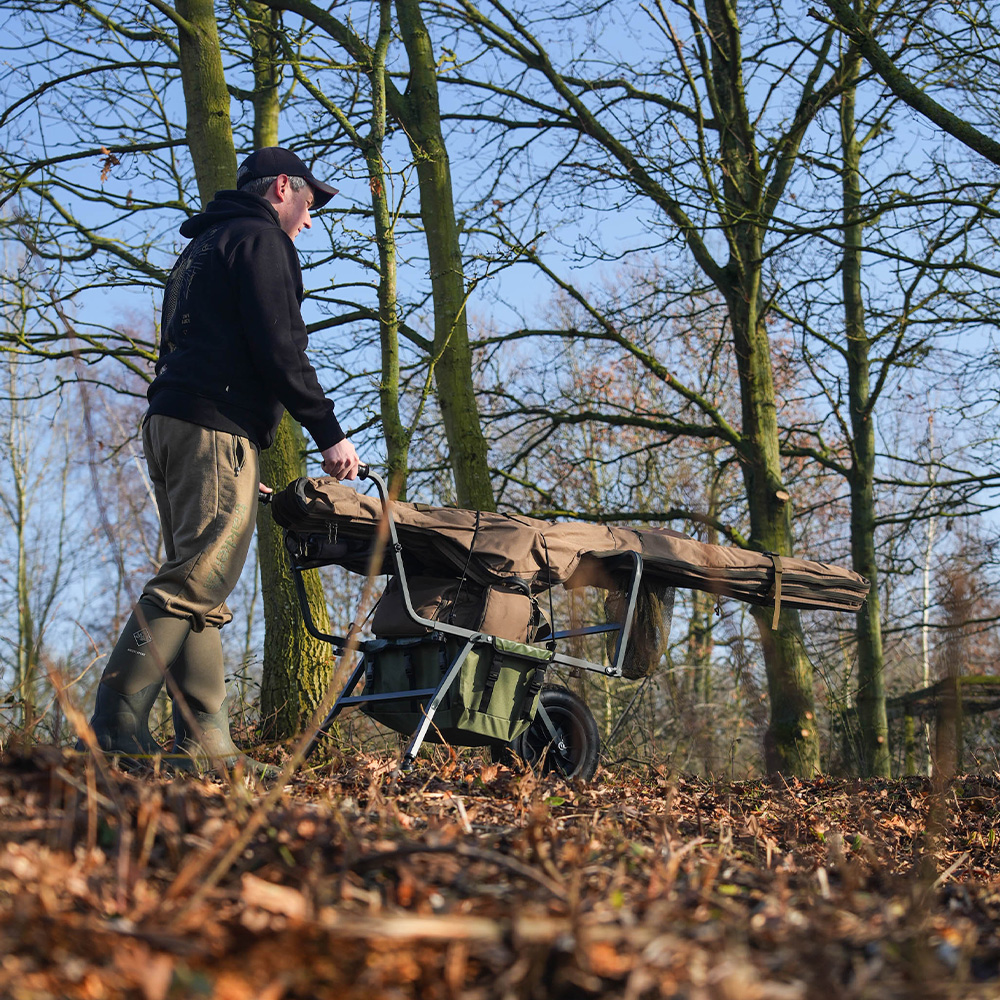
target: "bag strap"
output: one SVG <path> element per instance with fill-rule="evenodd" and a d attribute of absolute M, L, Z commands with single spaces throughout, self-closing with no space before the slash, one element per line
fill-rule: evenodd
<path fill-rule="evenodd" d="M 534 703 L 543 685 L 547 662 L 536 667 L 533 672 L 527 688 L 526 695 L 523 703 L 522 718 L 530 721 L 532 717 Z"/>
<path fill-rule="evenodd" d="M 771 625 L 772 630 L 776 630 L 778 625 L 781 604 L 783 567 L 780 556 L 777 553 L 767 552 L 765 554 L 771 559 L 774 569 L 774 580 L 768 596 L 774 600 L 774 612 Z"/>
<path fill-rule="evenodd" d="M 541 539 L 546 562 L 546 569 L 548 588 L 550 637 L 547 642 L 547 647 L 551 650 L 555 650 L 556 646 L 556 642 L 554 637 L 555 627 L 554 597 L 553 596 L 552 575 L 548 546 L 544 533 L 542 533 Z"/>
<path fill-rule="evenodd" d="M 454 602 L 449 617 L 449 624 L 453 624 L 467 577 L 480 527 L 481 519 L 481 512 L 476 509 L 474 528 L 472 538 L 469 545 L 467 559 L 460 578 Z"/>
<path fill-rule="evenodd" d="M 478 711 L 487 713 L 492 696 L 493 691 L 503 665 L 503 653 L 498 649 L 494 648 L 491 665 L 487 674 L 482 694 L 480 700 Z"/>

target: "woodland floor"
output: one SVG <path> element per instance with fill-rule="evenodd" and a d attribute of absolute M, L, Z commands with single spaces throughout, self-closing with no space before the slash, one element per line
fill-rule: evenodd
<path fill-rule="evenodd" d="M 206 779 L 136 776 L 96 766 L 89 756 L 46 747 L 0 755 L 0 998 L 238 999 L 361 998 L 720 998 L 724 1000 L 1000 997 L 1000 873 L 997 850 L 1000 779 L 966 776 L 937 789 L 924 780 L 709 783 L 653 769 L 601 770 L 589 785 L 572 785 L 490 764 L 475 750 L 456 757 L 439 748 L 413 772 L 392 781 L 388 757 L 346 753 L 271 794 Z"/>

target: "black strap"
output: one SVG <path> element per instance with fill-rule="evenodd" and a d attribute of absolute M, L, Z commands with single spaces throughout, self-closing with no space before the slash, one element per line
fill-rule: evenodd
<path fill-rule="evenodd" d="M 522 718 L 529 720 L 532 718 L 532 711 L 535 700 L 542 687 L 547 664 L 541 664 L 534 669 L 531 679 L 529 682 L 522 710 Z"/>
<path fill-rule="evenodd" d="M 454 623 L 456 613 L 458 609 L 462 591 L 466 581 L 469 567 L 471 563 L 478 534 L 480 527 L 480 510 L 475 510 L 475 522 L 473 534 L 469 547 L 467 559 L 460 578 L 454 602 L 448 620 L 450 624 Z"/>
<path fill-rule="evenodd" d="M 490 668 L 487 675 L 480 702 L 478 711 L 485 713 L 488 709 L 492 697 L 493 691 L 503 665 L 503 653 L 498 649 L 494 649 Z"/>
<path fill-rule="evenodd" d="M 557 646 L 554 638 L 555 622 L 553 590 L 553 582 L 551 578 L 551 568 L 547 543 L 543 533 L 541 539 L 546 562 L 546 577 L 548 585 L 549 611 L 549 620 L 550 634 L 547 646 L 550 650 L 554 650 Z"/>

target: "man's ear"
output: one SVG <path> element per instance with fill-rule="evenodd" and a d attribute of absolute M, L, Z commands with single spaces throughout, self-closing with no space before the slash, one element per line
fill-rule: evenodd
<path fill-rule="evenodd" d="M 274 183 L 275 196 L 278 202 L 284 202 L 287 198 L 290 191 L 290 179 L 288 174 L 279 174 Z"/>

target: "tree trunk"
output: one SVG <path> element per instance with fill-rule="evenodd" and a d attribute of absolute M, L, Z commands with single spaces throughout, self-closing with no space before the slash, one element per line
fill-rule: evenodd
<path fill-rule="evenodd" d="M 466 310 L 467 296 L 457 220 L 455 215 L 449 163 L 441 127 L 434 53 L 416 0 L 396 0 L 399 30 L 410 60 L 410 75 L 406 93 L 399 93 L 388 74 L 384 74 L 387 111 L 405 130 L 416 164 L 422 216 L 428 249 L 436 331 L 428 364 L 435 381 L 435 394 L 441 413 L 455 484 L 457 502 L 463 506 L 488 510 L 496 509 L 473 379 Z M 268 0 L 273 7 L 296 12 L 331 35 L 358 62 L 371 67 L 377 61 L 375 53 L 347 22 L 342 21 L 310 0 Z M 391 391 L 381 399 L 382 406 L 391 405 Z M 393 362 L 390 357 L 388 371 L 391 380 Z"/>
<path fill-rule="evenodd" d="M 236 162 L 230 115 L 230 98 L 225 79 L 213 0 L 177 0 L 179 58 L 186 111 L 187 135 L 202 205 L 206 205 L 218 190 L 234 187 Z"/>
<path fill-rule="evenodd" d="M 869 350 L 862 289 L 863 228 L 859 221 L 861 202 L 859 171 L 861 148 L 856 136 L 855 109 L 855 88 L 851 85 L 841 98 L 843 169 L 842 173 L 844 241 L 842 272 L 853 454 L 849 477 L 851 500 L 851 544 L 853 569 L 870 580 L 871 590 L 857 617 L 858 663 L 857 705 L 861 740 L 861 775 L 889 777 L 891 772 L 885 697 L 884 667 L 875 540 L 874 479 L 876 461 L 874 427 L 870 405 Z M 850 79 L 857 80 L 861 60 L 855 59 Z"/>
<path fill-rule="evenodd" d="M 399 320 L 397 302 L 397 260 L 393 214 L 389 201 L 383 157 L 386 122 L 386 88 L 385 65 L 388 47 L 392 36 L 391 15 L 391 0 L 380 0 L 380 29 L 369 76 L 372 90 L 372 112 L 371 129 L 364 151 L 369 180 L 379 261 L 379 328 L 381 352 L 381 376 L 379 386 L 380 411 L 387 452 L 387 481 L 394 496 L 405 501 L 409 446 L 412 432 L 403 425 L 399 410 L 400 388 L 400 361 L 398 337 Z"/>
<path fill-rule="evenodd" d="M 262 586 L 265 626 L 261 696 L 261 714 L 265 735 L 278 740 L 295 735 L 321 701 L 332 679 L 335 662 L 331 646 L 306 632 L 281 529 L 274 522 L 267 507 L 258 508 L 257 537 Z M 259 2 L 247 3 L 255 82 L 253 135 L 255 149 L 279 144 L 279 84 L 281 75 L 273 33 L 279 15 Z M 305 474 L 307 443 L 303 428 L 287 412 L 283 417 L 271 447 L 261 453 L 261 476 L 266 484 L 276 489 Z M 330 632 L 326 599 L 318 570 L 308 571 L 302 575 L 317 629 Z"/>
<path fill-rule="evenodd" d="M 268 508 L 259 508 L 257 523 L 265 623 L 264 664 L 261 692 L 261 713 L 265 734 L 271 738 L 281 739 L 295 735 L 323 698 L 333 675 L 335 661 L 330 644 L 312 637 L 305 629 L 288 559 L 283 543 L 283 531 L 275 524 Z M 261 454 L 262 477 L 270 485 L 280 487 L 305 473 L 305 440 L 301 427 L 285 413 L 272 446 Z M 318 570 L 311 570 L 302 575 L 316 627 L 328 632 L 330 627 L 325 596 Z"/>
<path fill-rule="evenodd" d="M 793 549 L 789 496 L 783 485 L 772 361 L 762 297 L 765 184 L 744 89 L 740 32 L 736 8 L 732 0 L 706 0 L 706 21 L 712 41 L 712 77 L 719 132 L 729 260 L 718 283 L 727 303 L 740 384 L 742 423 L 739 453 L 750 517 L 750 545 L 761 551 L 790 555 Z M 819 741 L 815 721 L 812 666 L 806 657 L 798 612 L 783 608 L 776 629 L 772 629 L 771 612 L 759 611 L 753 614 L 760 630 L 770 695 L 771 719 L 765 738 L 765 759 L 768 770 L 810 777 L 820 770 Z"/>
<path fill-rule="evenodd" d="M 783 485 L 770 348 L 765 324 L 737 293 L 728 302 L 739 372 L 743 421 L 740 459 L 750 517 L 750 546 L 760 551 L 788 555 L 792 553 L 791 504 Z M 760 632 L 767 676 L 771 712 L 769 728 L 765 736 L 765 761 L 768 771 L 811 777 L 820 770 L 819 740 L 815 719 L 812 665 L 806 657 L 799 612 L 783 607 L 775 629 L 771 610 L 755 610 L 754 617 Z M 737 286 L 742 292 L 750 283 L 754 297 L 759 283 L 755 275 L 748 283 L 745 279 Z"/>
<path fill-rule="evenodd" d="M 467 297 L 457 221 L 455 216 L 449 160 L 441 128 L 434 52 L 416 0 L 396 0 L 399 28 L 410 62 L 410 83 L 400 102 L 405 111 L 403 123 L 416 161 L 422 218 L 428 250 L 434 306 L 434 335 L 432 363 L 436 381 L 437 397 L 448 442 L 459 506 L 494 511 L 495 500 L 489 475 L 486 440 L 482 432 L 472 375 L 472 359 L 467 326 Z"/>
<path fill-rule="evenodd" d="M 258 149 L 278 144 L 280 105 L 279 88 L 281 77 L 275 32 L 279 29 L 280 19 L 279 13 L 257 0 L 247 0 L 245 8 L 248 19 L 248 34 L 251 47 L 254 84 L 252 103 L 254 109 L 253 136 L 254 149 Z"/>
<path fill-rule="evenodd" d="M 35 695 L 38 667 L 38 640 L 31 603 L 32 595 L 28 571 L 27 519 L 26 484 L 24 476 L 24 467 L 20 460 L 25 455 L 13 441 L 16 418 L 12 412 L 10 434 L 11 438 L 10 445 L 15 497 L 14 512 L 14 524 L 17 542 L 17 581 L 16 592 L 18 607 L 17 664 L 16 690 L 21 709 L 21 728 L 25 738 L 29 738 L 35 723 L 36 712 Z"/>
<path fill-rule="evenodd" d="M 750 517 L 750 545 L 759 551 L 792 554 L 791 505 L 782 481 L 775 399 L 769 344 L 763 320 L 745 315 L 741 302 L 730 300 L 730 312 L 740 376 L 743 423 L 740 457 Z M 799 613 L 785 607 L 780 613 L 776 628 L 772 628 L 773 614 L 770 609 L 756 609 L 753 614 L 760 633 L 767 676 L 770 705 L 770 722 L 765 738 L 765 763 L 768 771 L 811 777 L 820 770 L 819 740 L 815 719 L 812 665 L 806 657 Z"/>

